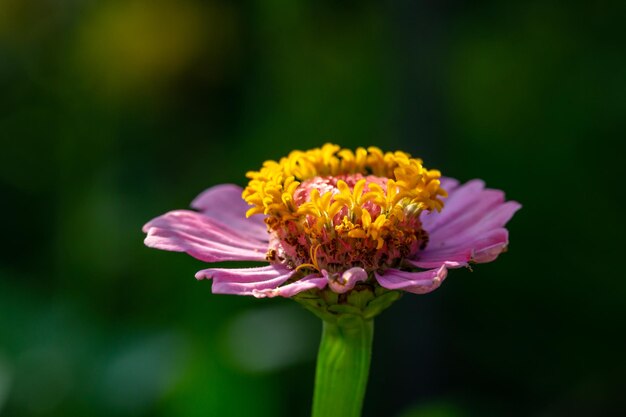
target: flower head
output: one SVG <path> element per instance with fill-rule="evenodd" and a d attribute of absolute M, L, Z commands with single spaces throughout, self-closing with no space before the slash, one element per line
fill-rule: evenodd
<path fill-rule="evenodd" d="M 515 202 L 505 202 L 503 191 L 486 189 L 482 181 L 474 180 L 462 185 L 452 178 L 442 178 L 439 171 L 426 169 L 421 161 L 403 152 L 384 153 L 376 147 L 359 148 L 354 152 L 332 144 L 326 144 L 320 148 L 304 151 L 294 151 L 278 161 L 266 161 L 259 171 L 248 172 L 249 183 L 244 190 L 234 185 L 221 185 L 208 189 L 191 203 L 195 211 L 177 210 L 158 217 L 145 225 L 146 245 L 160 249 L 185 252 L 205 262 L 240 260 L 269 262 L 268 266 L 236 269 L 212 268 L 197 272 L 196 278 L 213 278 L 213 292 L 267 297 L 299 295 L 299 300 L 323 300 L 325 305 L 338 303 L 340 294 L 352 304 L 370 305 L 372 300 L 392 291 L 401 290 L 421 294 L 435 290 L 446 277 L 447 269 L 493 261 L 508 245 L 508 233 L 504 226 L 521 205 Z M 360 300 L 365 289 L 366 301 Z"/>

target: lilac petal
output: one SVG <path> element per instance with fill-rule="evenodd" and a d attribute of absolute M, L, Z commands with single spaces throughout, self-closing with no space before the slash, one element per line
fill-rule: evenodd
<path fill-rule="evenodd" d="M 202 214 L 193 211 L 185 210 L 176 210 L 167 213 L 152 220 L 143 227 L 144 233 L 153 227 L 179 231 L 195 236 L 208 238 L 214 241 L 233 246 L 256 249 L 267 249 L 267 242 L 257 239 L 252 239 L 248 236 L 240 231 L 230 227 Z"/>
<path fill-rule="evenodd" d="M 454 187 L 448 190 L 448 196 L 444 201 L 444 209 L 440 212 L 429 212 L 422 215 L 421 219 L 424 229 L 430 232 L 437 230 L 440 226 L 448 224 L 454 221 L 460 217 L 467 214 L 468 208 L 475 208 L 476 204 L 480 203 L 483 198 L 482 194 L 484 187 L 484 182 L 480 180 L 472 180 L 460 186 Z M 500 196 L 502 202 L 504 197 L 502 192 Z M 495 194 L 492 198 L 498 198 Z M 490 199 L 489 203 L 493 202 Z"/>
<path fill-rule="evenodd" d="M 269 266 L 250 268 L 237 268 L 231 269 L 217 268 L 207 269 L 197 272 L 195 276 L 198 279 L 209 278 L 213 278 L 212 292 L 217 294 L 256 295 L 256 292 L 266 290 L 273 290 L 288 280 L 295 271 L 286 268 L 280 265 L 267 265 Z"/>
<path fill-rule="evenodd" d="M 376 278 L 379 284 L 383 287 L 392 290 L 402 290 L 418 294 L 424 294 L 433 291 L 439 287 L 447 275 L 447 270 L 445 266 L 441 266 L 437 269 L 433 269 L 425 271 L 415 272 L 410 272 L 393 269 L 387 269 L 383 274 L 375 273 Z"/>
<path fill-rule="evenodd" d="M 241 260 L 262 261 L 266 260 L 267 243 L 254 239 L 196 212 L 180 210 L 167 213 L 149 222 L 144 226 L 144 230 L 148 235 L 144 241 L 147 246 L 170 251 L 185 252 L 194 257 L 206 262 L 215 262 L 233 260 Z"/>
<path fill-rule="evenodd" d="M 437 245 L 446 242 L 446 245 L 450 245 L 465 241 L 481 233 L 497 228 L 503 227 L 512 217 L 515 212 L 521 208 L 520 204 L 514 201 L 510 201 L 505 203 L 500 202 L 491 206 L 481 205 L 482 210 L 478 210 L 474 208 L 468 208 L 469 215 L 463 215 L 447 224 L 440 227 L 434 231 L 429 231 L 431 239 L 435 239 Z M 488 190 L 484 190 L 483 195 L 487 193 Z"/>
<path fill-rule="evenodd" d="M 487 232 L 473 239 L 468 240 L 453 246 L 441 246 L 437 248 L 430 248 L 417 254 L 415 259 L 407 259 L 407 262 L 414 266 L 421 268 L 436 268 L 442 265 L 451 268 L 456 268 L 467 266 L 470 261 L 478 263 L 483 263 L 493 261 L 501 252 L 505 250 L 508 244 L 508 231 L 503 228 L 498 228 Z"/>
<path fill-rule="evenodd" d="M 460 182 L 456 179 L 448 177 L 441 177 L 440 180 L 440 187 L 444 190 L 450 194 L 454 189 L 458 187 L 459 183 Z"/>
<path fill-rule="evenodd" d="M 320 277 L 319 274 L 311 274 L 297 281 L 274 289 L 254 290 L 252 295 L 258 298 L 263 298 L 267 297 L 272 298 L 277 296 L 286 297 L 286 298 L 291 297 L 301 292 L 315 288 L 322 289 L 327 285 L 328 281 L 326 277 Z"/>
<path fill-rule="evenodd" d="M 337 274 L 330 274 L 325 270 L 322 271 L 323 276 L 328 279 L 329 286 L 334 293 L 342 294 L 354 288 L 354 287 L 357 282 L 361 282 L 367 280 L 368 276 L 367 272 L 362 268 L 358 267 L 354 267 L 347 270 L 340 276 Z"/>
<path fill-rule="evenodd" d="M 486 263 L 494 261 L 499 255 L 501 253 L 505 251 L 508 245 L 508 231 L 505 229 L 499 229 L 499 231 L 494 232 L 494 234 L 498 232 L 501 233 L 504 231 L 504 238 L 497 239 L 491 244 L 484 244 L 476 248 L 475 249 L 472 255 L 472 261 L 476 263 Z"/>
<path fill-rule="evenodd" d="M 417 253 L 413 259 L 406 260 L 411 264 L 421 268 L 436 268 L 444 265 L 451 268 L 465 266 L 471 261 L 480 263 L 493 261 L 506 247 L 508 243 L 508 233 L 504 226 L 521 207 L 519 203 L 513 201 L 505 202 L 504 194 L 501 190 L 485 189 L 482 181 L 474 180 L 452 189 L 441 213 L 430 213 L 422 216 L 423 227 L 429 234 L 429 242 L 426 249 Z"/>
<path fill-rule="evenodd" d="M 196 197 L 191 203 L 191 207 L 202 212 L 205 215 L 242 232 L 252 237 L 266 241 L 268 240 L 268 235 L 263 216 L 257 215 L 246 219 L 246 212 L 250 207 L 242 198 L 242 188 L 233 184 L 222 184 L 209 188 Z"/>

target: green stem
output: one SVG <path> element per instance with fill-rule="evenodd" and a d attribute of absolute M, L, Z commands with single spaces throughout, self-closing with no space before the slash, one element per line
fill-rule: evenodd
<path fill-rule="evenodd" d="M 360 316 L 349 314 L 343 314 L 334 322 L 324 321 L 321 341 L 318 355 L 312 417 L 360 417 L 368 377 L 373 337 L 373 320 L 367 320 Z"/>

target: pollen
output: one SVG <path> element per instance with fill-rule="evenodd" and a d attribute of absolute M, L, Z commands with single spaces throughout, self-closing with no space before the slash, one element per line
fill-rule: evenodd
<path fill-rule="evenodd" d="M 376 147 L 358 148 L 354 151 L 331 144 L 325 144 L 320 148 L 304 151 L 295 151 L 277 161 L 266 161 L 260 170 L 248 172 L 249 183 L 241 195 L 251 207 L 246 215 L 263 214 L 272 238 L 272 257 L 295 268 L 340 272 L 352 267 L 360 267 L 370 271 L 397 265 L 404 258 L 425 247 L 429 237 L 421 227 L 420 214 L 425 211 L 441 211 L 447 192 L 441 188 L 439 171 L 423 168 L 422 161 L 402 152 L 383 152 Z"/>

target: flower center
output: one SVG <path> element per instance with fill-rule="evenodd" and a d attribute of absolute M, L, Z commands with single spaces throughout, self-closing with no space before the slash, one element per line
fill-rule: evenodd
<path fill-rule="evenodd" d="M 439 171 L 423 169 L 421 161 L 401 152 L 383 154 L 378 148 L 359 149 L 355 152 L 344 150 L 335 145 L 328 144 L 320 148 L 304 152 L 296 151 L 278 162 L 268 161 L 260 171 L 247 173 L 251 180 L 243 195 L 244 199 L 253 206 L 247 214 L 263 213 L 272 236 L 267 260 L 284 263 L 299 269 L 306 268 L 333 273 L 342 272 L 356 266 L 371 271 L 397 266 L 406 257 L 425 247 L 428 241 L 427 233 L 422 229 L 419 217 L 423 210 L 439 210 L 444 206 L 439 197 L 446 197 L 446 192 L 440 188 Z"/>

